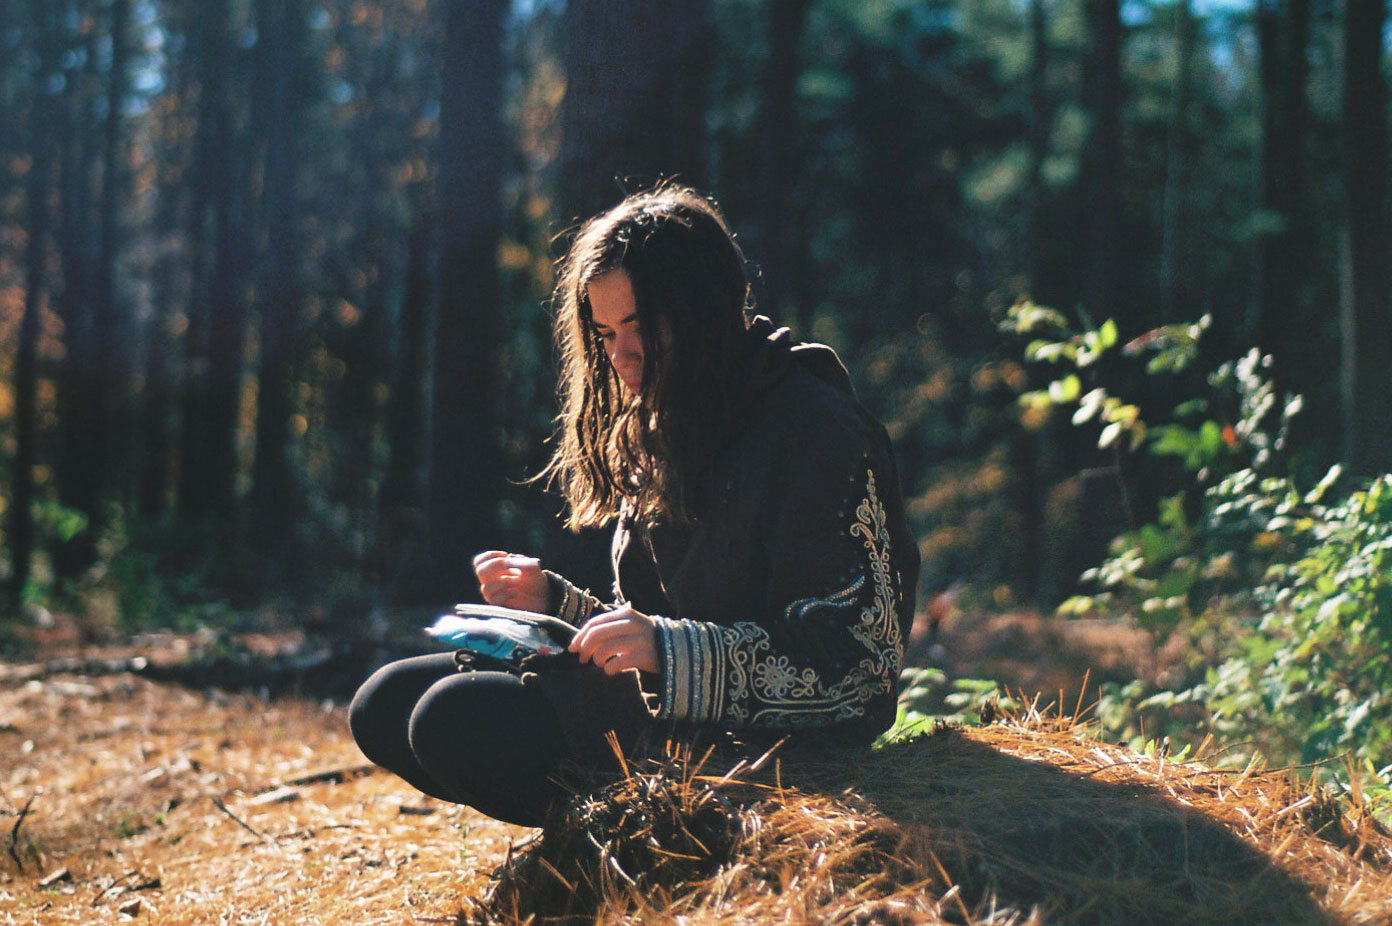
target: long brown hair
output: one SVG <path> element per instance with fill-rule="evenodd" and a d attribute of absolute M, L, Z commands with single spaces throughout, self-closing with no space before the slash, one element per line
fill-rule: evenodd
<path fill-rule="evenodd" d="M 614 518 L 626 503 L 640 519 L 685 521 L 698 517 L 704 502 L 704 483 L 716 443 L 727 428 L 738 386 L 736 359 L 748 321 L 750 287 L 745 259 L 714 202 L 689 187 L 669 183 L 630 196 L 580 227 L 560 265 L 553 306 L 562 366 L 559 390 L 561 404 L 553 456 L 538 478 L 559 485 L 569 507 L 567 527 L 601 526 Z M 641 394 L 635 396 L 621 385 L 595 329 L 587 290 L 592 280 L 616 269 L 627 273 L 633 287 L 645 353 Z"/>

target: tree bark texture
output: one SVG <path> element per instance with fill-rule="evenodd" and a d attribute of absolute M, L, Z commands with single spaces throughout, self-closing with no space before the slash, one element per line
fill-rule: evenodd
<path fill-rule="evenodd" d="M 1387 209 L 1388 139 L 1387 93 L 1383 68 L 1383 37 L 1386 18 L 1385 0 L 1345 0 L 1343 12 L 1343 139 L 1345 211 L 1341 245 L 1342 398 L 1345 459 L 1355 472 L 1370 476 L 1392 470 L 1392 296 L 1388 291 L 1389 226 Z"/>

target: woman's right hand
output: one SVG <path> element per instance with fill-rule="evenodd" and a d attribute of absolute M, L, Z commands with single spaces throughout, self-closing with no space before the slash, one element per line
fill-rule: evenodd
<path fill-rule="evenodd" d="M 484 600 L 490 604 L 533 612 L 546 612 L 549 596 L 549 584 L 538 559 L 501 551 L 487 551 L 476 555 L 473 564 Z"/>

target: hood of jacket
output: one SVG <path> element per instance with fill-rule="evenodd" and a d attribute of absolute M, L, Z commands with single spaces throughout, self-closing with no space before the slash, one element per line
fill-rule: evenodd
<path fill-rule="evenodd" d="M 790 328 L 775 326 L 767 316 L 758 315 L 752 319 L 748 332 L 748 369 L 752 378 L 747 394 L 751 399 L 775 384 L 795 366 L 801 367 L 832 387 L 853 398 L 855 392 L 847 369 L 833 349 L 820 343 L 794 341 Z"/>

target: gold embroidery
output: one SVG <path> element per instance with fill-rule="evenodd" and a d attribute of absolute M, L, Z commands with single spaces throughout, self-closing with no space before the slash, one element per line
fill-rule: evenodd
<path fill-rule="evenodd" d="M 902 635 L 896 613 L 886 512 L 878 497 L 873 471 L 868 473 L 865 498 L 858 506 L 849 533 L 861 540 L 873 585 L 873 596 L 849 631 L 869 652 L 838 683 L 828 686 L 812 667 L 795 667 L 786 655 L 772 653 L 768 632 L 758 624 L 747 622 L 719 628 L 719 646 L 728 657 L 728 673 L 715 684 L 724 683 L 723 699 L 729 704 L 728 719 L 733 722 L 793 726 L 842 721 L 864 715 L 867 702 L 890 689 L 902 662 Z M 827 597 L 796 600 L 785 609 L 784 620 L 795 621 L 813 609 L 853 609 L 866 577 L 862 574 L 846 587 Z"/>

